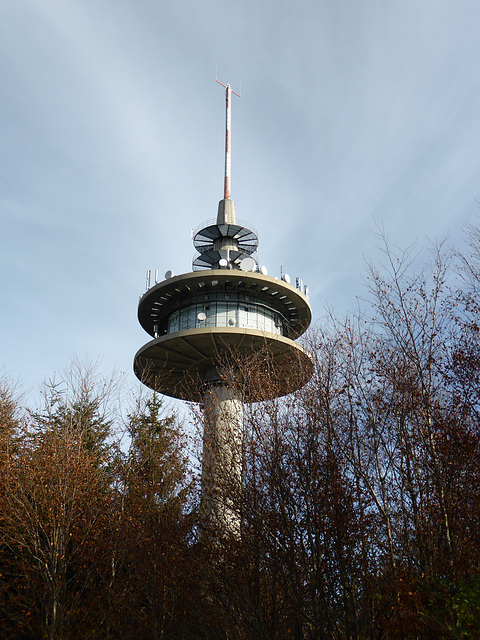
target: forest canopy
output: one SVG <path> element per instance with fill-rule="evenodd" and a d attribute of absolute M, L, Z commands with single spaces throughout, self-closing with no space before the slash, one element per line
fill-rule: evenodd
<path fill-rule="evenodd" d="M 201 415 L 194 406 L 188 425 L 165 407 L 162 397 L 145 390 L 132 405 L 129 398 L 119 407 L 115 382 L 74 361 L 63 380 L 46 385 L 42 403 L 33 409 L 24 406 L 21 394 L 5 376 L 0 387 L 0 637 L 8 639 L 283 639 L 479 638 L 480 630 L 480 230 L 469 228 L 467 252 L 459 253 L 440 246 L 423 253 L 395 250 L 384 243 L 384 265 L 367 267 L 367 290 L 357 312 L 341 319 L 330 316 L 320 320 L 304 341 L 314 361 L 314 374 L 307 385 L 292 395 L 245 406 L 243 451 L 243 491 L 236 497 L 242 518 L 242 535 L 219 540 L 205 534 L 199 516 L 201 474 L 191 452 L 201 450 Z M 229 385 L 275 385 L 265 352 L 239 362 L 231 355 Z"/>

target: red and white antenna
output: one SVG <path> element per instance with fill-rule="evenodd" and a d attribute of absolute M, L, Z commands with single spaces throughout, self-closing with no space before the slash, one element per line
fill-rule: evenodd
<path fill-rule="evenodd" d="M 230 187 L 231 165 L 231 92 L 240 98 L 240 94 L 232 90 L 229 84 L 225 85 L 215 78 L 215 81 L 226 89 L 226 125 L 225 148 L 225 172 L 224 195 L 224 199 L 230 199 Z"/>

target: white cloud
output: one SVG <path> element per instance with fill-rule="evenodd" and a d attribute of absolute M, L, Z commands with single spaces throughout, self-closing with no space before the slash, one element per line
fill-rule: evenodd
<path fill-rule="evenodd" d="M 222 194 L 224 103 L 221 89 L 213 81 L 216 66 L 221 80 L 242 88 L 242 97 L 233 104 L 233 192 L 239 217 L 251 222 L 260 232 L 260 257 L 272 273 L 281 266 L 309 283 L 317 317 L 325 300 L 340 310 L 355 307 L 354 296 L 361 291 L 363 255 L 375 258 L 374 218 L 386 225 L 398 245 L 451 231 L 458 237 L 462 222 L 477 215 L 479 162 L 480 44 L 477 35 L 480 7 L 474 0 L 410 0 L 400 3 L 369 0 L 239 2 L 126 0 L 9 0 L 0 7 L 1 152 L 0 201 L 3 221 L 0 294 L 10 303 L 0 325 L 6 345 L 2 354 L 7 369 L 37 383 L 77 352 L 100 350 L 111 364 L 130 371 L 132 357 L 144 338 L 135 318 L 138 293 L 143 289 L 145 269 L 188 271 L 193 253 L 189 230 L 214 215 Z"/>

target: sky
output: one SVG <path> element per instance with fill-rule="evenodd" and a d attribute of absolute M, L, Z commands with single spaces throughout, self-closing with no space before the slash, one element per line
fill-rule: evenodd
<path fill-rule="evenodd" d="M 0 291 L 2 303 L 0 367 L 32 393 L 75 357 L 100 361 L 105 370 L 118 370 L 133 384 L 132 361 L 137 350 L 150 339 L 137 322 L 138 297 L 145 289 L 146 269 L 189 273 L 194 252 L 190 231 L 215 215 L 223 192 L 225 91 L 214 81 L 215 75 L 242 95 L 232 99 L 232 193 L 239 219 L 248 221 L 260 234 L 259 259 L 271 275 L 301 276 L 309 286 L 314 320 L 320 323 L 327 307 L 341 315 L 357 307 L 357 298 L 364 295 L 365 262 L 380 260 L 376 227 L 383 226 L 393 243 L 401 247 L 444 239 L 461 246 L 465 223 L 478 224 L 480 193 L 480 2 L 474 0 L 63 0 L 2 0 L 0 7 Z"/>

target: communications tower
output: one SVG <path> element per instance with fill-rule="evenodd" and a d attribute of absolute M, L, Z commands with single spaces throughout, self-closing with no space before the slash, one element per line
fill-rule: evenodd
<path fill-rule="evenodd" d="M 234 202 L 230 195 L 230 158 L 231 98 L 232 88 L 219 82 L 226 90 L 226 120 L 224 198 L 219 202 L 217 217 L 202 224 L 193 232 L 193 243 L 198 255 L 194 258 L 191 272 L 176 276 L 168 270 L 164 280 L 151 286 L 147 275 L 147 291 L 141 297 L 138 309 L 139 322 L 152 339 L 137 352 L 134 361 L 134 372 L 145 385 L 172 398 L 202 403 L 204 412 L 203 457 L 202 462 L 202 516 L 205 528 L 215 530 L 219 534 L 240 535 L 240 515 L 238 501 L 242 485 L 243 402 L 266 400 L 293 392 L 307 382 L 313 370 L 311 358 L 304 348 L 295 341 L 309 326 L 311 318 L 308 290 L 297 277 L 295 287 L 286 273 L 279 277 L 268 276 L 265 267 L 259 268 L 256 253 L 258 238 L 255 230 L 249 225 L 237 219 Z M 275 386 L 266 385 L 264 390 L 256 388 L 253 398 L 226 382 L 224 364 L 234 354 L 237 359 L 259 350 L 266 350 L 270 366 L 279 381 Z"/>

